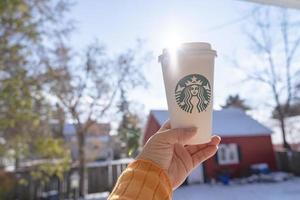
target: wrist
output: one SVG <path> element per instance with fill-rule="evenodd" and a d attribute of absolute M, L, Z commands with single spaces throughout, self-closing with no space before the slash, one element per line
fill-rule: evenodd
<path fill-rule="evenodd" d="M 141 163 L 152 166 L 148 169 L 150 169 L 160 175 L 160 176 L 171 190 L 173 189 L 172 184 L 169 176 L 166 170 L 164 169 L 159 165 L 153 161 L 146 158 L 141 158 L 138 156 L 133 163 L 129 164 L 128 168 L 129 167 L 134 167 L 138 165 L 138 163 Z"/>

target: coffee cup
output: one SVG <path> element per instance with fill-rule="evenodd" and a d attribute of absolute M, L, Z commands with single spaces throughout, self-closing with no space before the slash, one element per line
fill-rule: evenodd
<path fill-rule="evenodd" d="M 161 63 L 168 107 L 170 118 L 171 128 L 182 128 L 197 127 L 197 133 L 189 142 L 189 144 L 200 144 L 210 142 L 212 131 L 213 97 L 214 69 L 214 60 L 216 56 L 216 51 L 212 49 L 210 43 L 196 42 L 194 43 L 184 43 L 175 49 L 164 49 L 162 55 L 159 56 L 159 62 Z"/>

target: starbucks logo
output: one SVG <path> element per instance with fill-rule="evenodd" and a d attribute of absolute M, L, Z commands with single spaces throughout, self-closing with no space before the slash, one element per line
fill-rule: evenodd
<path fill-rule="evenodd" d="M 211 96 L 211 87 L 209 82 L 206 77 L 203 76 L 199 74 L 191 74 L 182 78 L 178 83 L 175 89 L 175 93 L 176 101 L 179 107 L 183 110 L 189 113 L 192 113 L 194 108 L 196 107 L 197 111 L 201 112 L 205 110 L 209 104 Z"/>

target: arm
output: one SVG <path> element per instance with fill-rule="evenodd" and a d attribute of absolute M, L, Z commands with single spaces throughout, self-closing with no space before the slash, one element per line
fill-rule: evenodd
<path fill-rule="evenodd" d="M 132 200 L 136 199 L 147 200 L 170 200 L 172 197 L 172 190 L 174 190 L 182 184 L 191 171 L 201 163 L 215 154 L 221 139 L 217 136 L 213 136 L 208 144 L 188 145 L 189 140 L 199 131 L 195 128 L 175 129 L 171 129 L 169 121 L 161 127 L 161 129 L 148 140 L 142 151 L 138 156 L 136 161 L 129 165 L 127 169 L 122 173 L 109 199 L 110 200 Z"/>
<path fill-rule="evenodd" d="M 115 187 L 112 192 L 112 193 L 108 199 L 111 200 L 130 200 L 137 199 L 150 200 L 155 199 L 164 200 L 168 200 L 172 198 L 172 189 L 171 184 L 167 175 L 165 171 L 151 161 L 143 160 L 136 160 L 135 162 L 131 163 L 125 171 L 121 174 Z"/>

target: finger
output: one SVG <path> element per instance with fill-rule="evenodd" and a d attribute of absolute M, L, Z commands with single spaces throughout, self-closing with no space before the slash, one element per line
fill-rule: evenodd
<path fill-rule="evenodd" d="M 208 146 L 208 144 L 200 144 L 196 145 L 188 145 L 185 147 L 186 149 L 191 155 L 204 148 Z"/>
<path fill-rule="evenodd" d="M 168 120 L 170 119 L 166 120 L 159 130 L 160 131 L 164 131 L 170 129 L 171 129 L 170 120 Z"/>
<path fill-rule="evenodd" d="M 216 135 L 214 135 L 213 137 L 212 135 L 211 142 L 210 140 L 209 145 L 218 145 L 220 143 L 221 139 L 221 137 Z"/>
<path fill-rule="evenodd" d="M 172 129 L 165 131 L 161 132 L 157 134 L 158 136 L 161 140 L 171 144 L 175 144 L 178 143 L 183 145 L 187 144 L 192 137 L 197 133 L 197 128 L 178 128 L 176 129 Z"/>
<path fill-rule="evenodd" d="M 193 167 L 193 163 L 191 157 L 187 151 L 186 152 L 183 146 L 179 144 L 175 144 L 174 146 L 174 150 L 175 156 L 176 157 L 179 159 L 182 164 L 182 167 L 183 165 L 186 172 L 187 173 L 191 172 L 190 171 Z"/>
<path fill-rule="evenodd" d="M 218 147 L 214 145 L 211 145 L 199 151 L 192 155 L 193 165 L 194 167 L 213 156 L 217 151 Z"/>
<path fill-rule="evenodd" d="M 208 143 L 204 144 L 190 145 L 186 146 L 186 149 L 191 155 L 198 151 L 203 149 L 210 145 L 218 145 L 220 143 L 221 139 L 219 136 L 212 136 L 211 139 L 212 140 Z"/>

